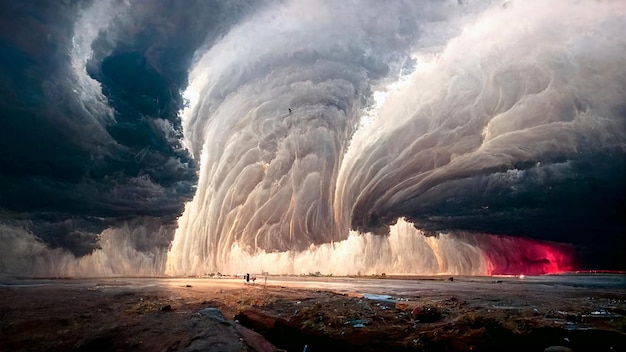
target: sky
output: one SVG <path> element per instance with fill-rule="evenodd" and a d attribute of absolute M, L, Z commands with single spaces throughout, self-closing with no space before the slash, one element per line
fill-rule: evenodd
<path fill-rule="evenodd" d="M 409 222 L 426 237 L 444 233 L 463 243 L 481 243 L 482 248 L 500 248 L 495 238 L 500 235 L 571 245 L 581 268 L 624 268 L 626 157 L 626 38 L 626 6 L 618 1 L 577 2 L 507 1 L 199 1 L 4 1 L 0 7 L 0 253 L 9 253 L 24 241 L 81 258 L 107 246 L 106 235 L 121 230 L 134 253 L 177 253 L 176 264 L 184 268 L 199 260 L 207 263 L 202 269 L 218 268 L 235 251 L 296 252 L 350 238 L 352 232 L 388 237 L 399 220 Z M 20 263 L 4 261 L 3 271 L 19 271 Z M 18 254 L 27 261 L 32 249 Z"/>

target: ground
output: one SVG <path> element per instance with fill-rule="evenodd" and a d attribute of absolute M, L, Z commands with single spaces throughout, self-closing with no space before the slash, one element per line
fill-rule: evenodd
<path fill-rule="evenodd" d="M 622 285 L 624 277 L 616 277 L 609 286 L 592 280 L 567 284 L 538 281 L 531 284 L 515 278 L 411 278 L 403 280 L 386 277 L 363 279 L 336 278 L 308 281 L 288 280 L 270 277 L 267 284 L 261 278 L 255 286 L 231 279 L 177 279 L 5 280 L 0 287 L 0 351 L 276 351 L 282 349 L 290 351 L 347 351 L 489 351 L 510 350 L 613 351 L 626 350 L 626 291 Z"/>

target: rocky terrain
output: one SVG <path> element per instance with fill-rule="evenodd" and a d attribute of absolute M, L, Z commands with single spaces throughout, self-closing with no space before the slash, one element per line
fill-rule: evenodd
<path fill-rule="evenodd" d="M 496 351 L 507 350 L 546 351 L 611 351 L 626 350 L 626 294 L 623 290 L 575 289 L 557 291 L 547 295 L 543 291 L 501 290 L 502 280 L 493 280 L 491 289 L 461 290 L 456 294 L 453 281 L 445 292 L 415 291 L 402 297 L 356 293 L 344 293 L 261 284 L 253 285 L 236 284 L 228 286 L 213 285 L 217 280 L 183 280 L 172 283 L 140 284 L 119 280 L 108 279 L 20 285 L 18 281 L 0 286 L 0 351 L 264 351 Z"/>

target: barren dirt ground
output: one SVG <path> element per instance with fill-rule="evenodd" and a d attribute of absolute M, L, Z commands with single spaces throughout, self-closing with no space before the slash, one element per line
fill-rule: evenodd
<path fill-rule="evenodd" d="M 23 280 L 3 278 L 0 282 L 0 351 L 274 351 L 282 349 L 294 351 L 352 351 L 490 351 L 513 350 L 536 351 L 552 350 L 569 351 L 626 351 L 626 277 L 614 275 L 567 279 L 471 278 L 397 278 L 383 277 L 363 279 L 337 278 L 291 278 L 269 277 L 266 285 L 261 277 L 255 285 L 245 285 L 241 279 L 122 279 L 56 280 Z"/>

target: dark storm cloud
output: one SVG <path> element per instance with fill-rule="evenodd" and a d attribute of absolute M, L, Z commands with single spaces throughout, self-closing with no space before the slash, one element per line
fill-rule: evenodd
<path fill-rule="evenodd" d="M 223 261 L 235 242 L 246 249 L 275 251 L 304 250 L 311 245 L 345 239 L 349 233 L 346 224 L 335 222 L 334 194 L 336 177 L 346 148 L 365 107 L 371 104 L 372 86 L 397 75 L 408 58 L 411 46 L 419 39 L 422 31 L 436 30 L 438 20 L 453 20 L 463 9 L 449 3 L 402 1 L 381 2 L 375 1 L 288 1 L 266 7 L 243 21 L 200 57 L 191 70 L 189 94 L 194 102 L 184 121 L 186 139 L 194 156 L 202 158 L 199 184 L 193 206 L 179 223 L 182 240 L 172 244 L 183 268 L 189 258 L 206 258 L 209 270 L 215 270 L 214 260 Z"/>
<path fill-rule="evenodd" d="M 202 44 L 209 43 L 253 7 L 249 2 L 187 1 L 184 6 L 172 1 L 4 1 L 0 7 L 0 151 L 0 221 L 27 228 L 52 246 L 68 248 L 78 255 L 86 253 L 96 246 L 96 235 L 105 228 L 125 220 L 148 216 L 171 222 L 182 212 L 184 202 L 193 196 L 196 179 L 195 164 L 181 144 L 182 133 L 178 112 L 183 106 L 181 92 L 186 84 L 188 68 L 195 50 Z"/>
<path fill-rule="evenodd" d="M 596 3 L 591 11 L 581 4 L 557 3 L 547 7 L 537 3 L 516 2 L 505 9 L 492 9 L 450 44 L 443 53 L 415 75 L 409 86 L 387 101 L 371 130 L 370 138 L 361 142 L 345 165 L 345 190 L 339 197 L 351 207 L 352 226 L 359 230 L 386 233 L 389 225 L 399 217 L 406 217 L 418 227 L 432 232 L 462 230 L 523 236 L 580 244 L 584 247 L 623 245 L 626 226 L 624 219 L 626 134 L 626 77 L 622 52 L 626 49 L 626 42 L 611 35 L 625 30 L 622 17 L 626 9 L 614 3 Z M 622 250 L 614 251 L 612 261 L 624 263 L 617 256 Z M 596 236 L 603 236 L 600 246 Z M 571 15 L 562 18 L 563 11 Z"/>
<path fill-rule="evenodd" d="M 179 223 L 180 234 L 172 245 L 178 273 L 213 271 L 237 244 L 245 251 L 302 250 L 312 245 L 346 239 L 350 228 L 384 235 L 401 216 L 433 235 L 444 229 L 453 237 L 465 230 L 583 243 L 583 250 L 623 248 L 626 136 L 626 98 L 624 5 L 619 2 L 515 1 L 490 5 L 490 1 L 253 1 L 143 1 L 139 0 L 41 1 L 3 1 L 0 10 L 0 227 L 19 240 L 26 228 L 52 247 L 62 247 L 82 256 L 98 246 L 98 234 L 105 228 L 123 230 L 108 233 L 119 241 L 108 253 L 116 253 L 125 246 L 148 250 L 167 247 L 184 203 L 198 192 Z M 361 115 L 376 104 L 373 91 L 390 89 L 387 84 L 415 69 L 408 86 L 390 94 L 385 104 L 366 119 Z M 187 102 L 181 97 L 189 77 L 191 103 L 183 122 L 178 114 Z"/>

